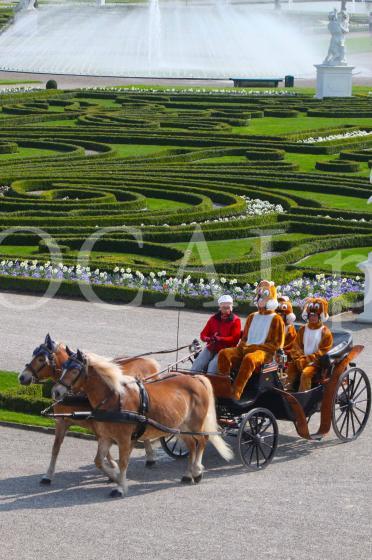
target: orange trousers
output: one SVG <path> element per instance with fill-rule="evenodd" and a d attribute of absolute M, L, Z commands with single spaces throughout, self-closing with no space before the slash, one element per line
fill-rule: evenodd
<path fill-rule="evenodd" d="M 300 381 L 299 392 L 307 391 L 307 390 L 311 389 L 312 383 L 312 379 L 319 369 L 316 365 L 309 365 L 302 369 L 303 370 L 299 369 L 295 362 L 289 362 L 287 373 L 288 377 L 289 389 L 293 387 L 293 385 L 300 375 L 301 376 Z"/>
<path fill-rule="evenodd" d="M 263 364 L 272 361 L 272 354 L 248 345 L 240 345 L 236 347 L 224 349 L 219 352 L 218 359 L 218 372 L 222 375 L 229 375 L 232 370 L 238 370 L 238 374 L 233 383 L 233 395 L 235 399 L 240 399 L 246 385 L 255 370 Z"/>

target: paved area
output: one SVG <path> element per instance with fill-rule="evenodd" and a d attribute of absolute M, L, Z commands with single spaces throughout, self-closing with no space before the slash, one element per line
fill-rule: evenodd
<path fill-rule="evenodd" d="M 210 86 L 217 87 L 228 87 L 233 85 L 232 81 L 226 80 L 214 80 L 177 79 L 155 78 L 128 78 L 106 77 L 71 75 L 30 73 L 25 72 L 1 71 L 0 72 L 0 80 L 36 80 L 41 81 L 41 84 L 28 84 L 28 87 L 45 87 L 46 82 L 50 79 L 56 79 L 59 89 L 69 89 L 89 87 L 106 87 L 118 85 L 135 85 L 139 84 L 146 85 L 173 86 L 178 85 L 196 87 Z M 19 87 L 16 85 L 10 86 L 10 88 Z"/>
<path fill-rule="evenodd" d="M 324 442 L 307 442 L 298 438 L 290 424 L 280 422 L 281 441 L 275 460 L 267 470 L 260 473 L 247 473 L 237 459 L 227 465 L 210 446 L 205 456 L 206 475 L 200 485 L 188 487 L 179 484 L 184 465 L 167 457 L 158 448 L 158 465 L 152 470 L 144 469 L 143 450 L 135 450 L 129 469 L 129 496 L 115 501 L 108 496 L 111 487 L 94 467 L 95 442 L 69 438 L 64 442 L 53 485 L 48 488 L 39 486 L 39 479 L 46 469 L 53 439 L 51 435 L 0 427 L 0 503 L 1 557 L 11 560 L 33 560 L 37 558 L 97 560 L 103 557 L 121 560 L 150 558 L 187 560 L 228 558 L 258 560 L 265 558 L 285 560 L 337 560 L 341 557 L 353 560 L 369 560 L 371 556 L 371 453 L 371 427 L 355 442 L 341 445 L 332 433 Z M 24 307 L 36 301 L 33 296 L 1 294 L 9 303 L 25 308 L 16 310 L 0 304 L 2 319 L 0 369 L 19 369 L 48 330 L 57 339 L 68 341 L 74 349 L 78 345 L 107 355 L 174 346 L 178 311 L 116 306 L 111 309 L 101 309 L 87 302 L 58 299 L 48 300 L 44 306 L 28 310 Z M 186 343 L 198 333 L 206 318 L 205 314 L 181 311 L 180 343 Z M 354 331 L 355 342 L 372 345 L 371 328 L 353 323 L 351 315 L 342 315 L 335 322 Z M 358 362 L 365 370 L 372 371 L 371 353 L 367 350 Z"/>

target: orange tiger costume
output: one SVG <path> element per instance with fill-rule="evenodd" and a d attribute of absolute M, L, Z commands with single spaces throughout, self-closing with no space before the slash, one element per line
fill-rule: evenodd
<path fill-rule="evenodd" d="M 312 379 L 319 369 L 319 358 L 331 350 L 333 343 L 333 336 L 331 332 L 323 323 L 328 320 L 328 302 L 323 298 L 308 298 L 305 303 L 302 316 L 307 324 L 301 327 L 298 332 L 290 354 L 292 360 L 288 366 L 288 376 L 289 388 L 292 388 L 296 379 L 301 375 L 300 381 L 299 392 L 311 389 Z"/>
<path fill-rule="evenodd" d="M 282 318 L 285 324 L 285 335 L 284 350 L 287 355 L 289 355 L 296 337 L 297 333 L 293 323 L 296 321 L 296 316 L 293 312 L 293 307 L 291 302 L 287 296 L 282 295 L 278 295 L 278 307 L 276 311 Z"/>
<path fill-rule="evenodd" d="M 247 318 L 240 343 L 237 347 L 224 349 L 220 351 L 218 359 L 218 372 L 223 375 L 230 375 L 231 369 L 235 370 L 239 368 L 237 376 L 233 383 L 233 397 L 239 400 L 245 387 L 253 372 L 265 363 L 272 361 L 277 350 L 284 346 L 285 326 L 283 320 L 275 311 L 278 305 L 276 288 L 273 282 L 261 281 L 257 288 L 255 302 L 259 311 L 251 314 Z"/>

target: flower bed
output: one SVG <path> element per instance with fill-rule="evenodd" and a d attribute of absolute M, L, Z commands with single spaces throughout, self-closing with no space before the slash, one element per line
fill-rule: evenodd
<path fill-rule="evenodd" d="M 297 140 L 297 143 L 312 144 L 330 141 L 356 138 L 370 136 L 372 135 L 372 131 L 360 130 L 356 130 L 352 131 L 338 134 L 334 134 L 326 136 L 310 137 L 303 139 Z"/>
<path fill-rule="evenodd" d="M 53 266 L 50 262 L 40 263 L 36 260 L 30 261 L 22 261 L 2 260 L 0 264 L 0 275 L 12 277 L 30 278 L 79 282 L 85 282 L 91 285 L 115 286 L 134 289 L 141 289 L 167 294 L 171 293 L 177 295 L 182 301 L 182 296 L 207 299 L 224 294 L 231 294 L 235 300 L 252 303 L 255 295 L 256 283 L 240 285 L 237 279 L 227 279 L 222 276 L 217 279 L 205 279 L 193 280 L 190 274 L 183 278 L 169 276 L 165 270 L 147 274 L 127 268 L 116 267 L 112 272 L 98 269 L 92 271 L 90 267 L 72 266 L 65 266 L 61 263 Z M 330 299 L 352 293 L 361 294 L 364 289 L 364 282 L 359 276 L 354 279 L 345 277 L 329 276 L 320 273 L 313 278 L 305 277 L 295 279 L 284 285 L 278 286 L 278 292 L 288 296 L 296 306 L 301 305 L 306 297 L 313 296 L 320 296 Z"/>
<path fill-rule="evenodd" d="M 244 195 L 239 196 L 246 201 L 246 209 L 244 213 L 236 215 L 201 221 L 201 222 L 196 221 L 192 221 L 189 225 L 204 224 L 212 223 L 221 222 L 227 223 L 236 220 L 240 220 L 245 218 L 248 216 L 262 216 L 272 214 L 281 214 L 286 212 L 281 204 L 273 204 L 268 201 L 259 199 L 253 199 Z M 185 221 L 180 226 L 184 226 L 188 225 Z M 163 224 L 166 228 L 169 224 Z"/>

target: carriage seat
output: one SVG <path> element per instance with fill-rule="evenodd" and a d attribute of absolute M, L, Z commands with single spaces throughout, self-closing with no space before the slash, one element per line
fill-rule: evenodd
<path fill-rule="evenodd" d="M 352 332 L 344 330 L 333 330 L 332 332 L 334 340 L 332 349 L 325 355 L 321 357 L 321 360 L 320 360 L 322 367 L 328 367 L 332 366 L 335 361 L 341 358 L 347 354 L 353 346 Z"/>

